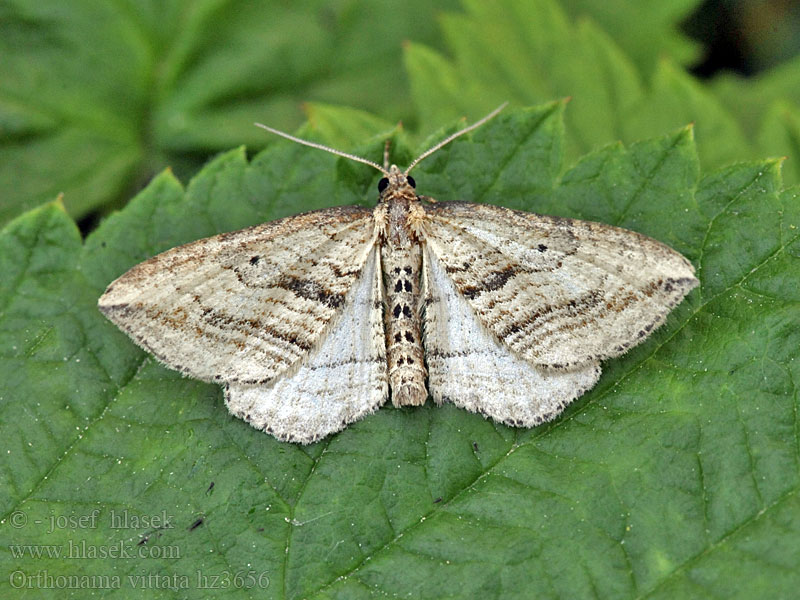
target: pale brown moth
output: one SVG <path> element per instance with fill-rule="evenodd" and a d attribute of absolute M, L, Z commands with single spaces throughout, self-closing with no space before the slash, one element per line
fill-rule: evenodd
<path fill-rule="evenodd" d="M 388 162 L 388 145 L 383 165 L 259 125 L 285 138 L 373 166 L 383 174 L 375 209 L 352 206 L 323 209 L 216 236 L 171 249 L 136 266 L 112 283 L 98 302 L 101 311 L 136 342 L 168 366 L 190 376 L 223 385 L 229 411 L 283 441 L 311 443 L 378 409 L 390 396 L 395 407 L 424 405 L 429 394 L 438 405 L 446 401 L 512 426 L 530 427 L 552 419 L 599 380 L 601 360 L 617 356 L 644 340 L 698 282 L 688 260 L 664 244 L 634 232 L 598 223 L 545 216 L 467 202 L 434 202 L 418 195 L 410 170 L 436 150 L 494 117 L 502 106 L 480 121 L 454 134 L 419 156 L 403 171 Z"/>

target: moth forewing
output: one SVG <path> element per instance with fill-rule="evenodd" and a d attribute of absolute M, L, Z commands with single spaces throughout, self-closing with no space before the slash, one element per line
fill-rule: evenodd
<path fill-rule="evenodd" d="M 664 319 L 669 310 L 697 284 L 693 267 L 684 257 L 661 243 L 631 231 L 597 223 L 537 215 L 486 205 L 444 202 L 426 208 L 429 219 L 428 247 L 442 264 L 458 291 L 485 327 L 522 359 L 541 367 L 552 369 L 571 369 L 619 354 L 644 340 Z"/>
<path fill-rule="evenodd" d="M 347 294 L 357 280 L 376 237 L 371 210 L 359 207 L 336 207 L 295 216 L 231 233 L 223 234 L 176 247 L 135 266 L 108 286 L 98 302 L 100 310 L 140 345 L 166 365 L 200 380 L 257 384 L 272 381 L 310 353 L 342 305 Z"/>

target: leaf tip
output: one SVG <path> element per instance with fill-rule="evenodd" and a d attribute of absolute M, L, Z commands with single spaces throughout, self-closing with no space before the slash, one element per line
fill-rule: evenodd
<path fill-rule="evenodd" d="M 784 164 L 788 158 L 787 156 L 782 156 L 780 157 L 770 158 L 765 160 L 765 170 L 774 171 L 776 176 L 782 181 L 783 174 L 782 172 Z"/>
<path fill-rule="evenodd" d="M 67 212 L 64 202 L 64 193 L 60 192 L 55 199 L 51 202 L 52 206 L 65 213 Z"/>
<path fill-rule="evenodd" d="M 680 134 L 685 137 L 687 142 L 695 142 L 694 138 L 695 122 L 690 122 L 681 129 Z"/>

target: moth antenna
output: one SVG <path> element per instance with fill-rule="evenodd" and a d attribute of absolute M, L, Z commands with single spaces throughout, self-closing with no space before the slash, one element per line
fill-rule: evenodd
<path fill-rule="evenodd" d="M 389 153 L 390 149 L 391 139 L 387 139 L 385 143 L 384 151 L 383 155 L 384 169 L 388 170 L 390 165 L 389 160 Z"/>
<path fill-rule="evenodd" d="M 420 162 L 427 157 L 455 139 L 481 126 L 494 117 L 507 106 L 508 102 L 505 102 L 490 113 L 471 125 L 456 132 L 427 150 L 411 162 L 403 174 L 408 175 L 412 168 L 416 166 Z"/>
<path fill-rule="evenodd" d="M 369 165 L 373 167 L 388 177 L 390 172 L 375 162 L 365 158 L 338 150 L 321 144 L 302 139 L 260 123 L 256 122 L 255 125 L 272 133 L 297 143 L 322 150 L 354 161 Z"/>

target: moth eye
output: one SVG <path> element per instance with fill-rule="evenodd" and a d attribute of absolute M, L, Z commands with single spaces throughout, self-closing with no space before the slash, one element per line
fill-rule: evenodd
<path fill-rule="evenodd" d="M 414 188 L 416 187 L 416 183 L 413 177 L 409 176 L 408 175 L 406 179 L 409 185 Z"/>
<path fill-rule="evenodd" d="M 388 186 L 389 182 L 388 178 L 383 178 L 379 181 L 378 185 L 378 189 L 381 194 Z"/>

